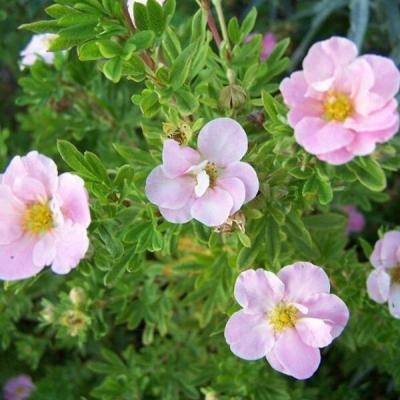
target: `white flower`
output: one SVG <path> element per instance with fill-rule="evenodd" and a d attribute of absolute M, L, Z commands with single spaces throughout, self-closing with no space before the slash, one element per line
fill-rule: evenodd
<path fill-rule="evenodd" d="M 21 63 L 21 68 L 23 69 L 28 66 L 33 65 L 40 57 L 46 64 L 53 64 L 55 54 L 48 51 L 52 41 L 58 36 L 54 34 L 44 33 L 46 34 L 38 34 L 33 36 L 27 46 L 20 53 L 22 58 Z"/>

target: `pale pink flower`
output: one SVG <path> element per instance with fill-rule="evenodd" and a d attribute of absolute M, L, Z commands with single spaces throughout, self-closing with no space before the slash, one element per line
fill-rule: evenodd
<path fill-rule="evenodd" d="M 255 360 L 265 357 L 272 367 L 278 371 L 299 379 L 307 379 L 314 374 L 320 363 L 320 348 L 328 346 L 335 338 L 339 336 L 348 322 L 349 314 L 348 308 L 340 298 L 330 293 L 329 279 L 323 269 L 307 262 L 296 262 L 295 264 L 284 267 L 277 274 L 261 269 L 243 271 L 237 279 L 234 291 L 235 297 L 242 309 L 231 316 L 225 328 L 225 339 L 235 355 L 246 360 Z"/>
<path fill-rule="evenodd" d="M 243 205 L 255 197 L 259 188 L 259 183 L 255 170 L 247 163 L 240 161 L 247 151 L 248 147 L 247 135 L 239 123 L 229 118 L 218 118 L 206 124 L 198 135 L 198 151 L 186 146 L 182 146 L 173 140 L 165 140 L 163 150 L 163 164 L 155 168 L 148 177 L 146 183 L 146 195 L 152 203 L 158 206 L 163 217 L 172 223 L 184 223 L 195 219 L 208 226 L 217 226 L 223 224 L 229 216 L 238 211 Z"/>
<path fill-rule="evenodd" d="M 276 46 L 277 42 L 275 35 L 271 32 L 268 32 L 263 35 L 262 42 L 262 48 L 260 56 L 260 60 L 264 62 L 268 57 Z M 246 38 L 246 42 L 250 41 L 254 36 L 255 35 L 254 33 L 249 35 Z"/>
<path fill-rule="evenodd" d="M 59 274 L 65 274 L 75 267 L 84 256 L 88 248 L 89 242 L 87 234 L 87 228 L 90 223 L 90 213 L 88 203 L 88 196 L 82 179 L 69 173 L 58 175 L 57 167 L 53 161 L 33 150 L 24 157 L 15 156 L 2 176 L 0 174 L 0 280 L 17 280 L 27 278 L 35 275 L 47 265 L 51 266 L 52 270 Z"/>
<path fill-rule="evenodd" d="M 378 303 L 382 304 L 388 302 L 390 313 L 396 318 L 400 319 L 400 232 L 396 231 L 390 231 L 385 234 L 381 240 L 378 240 L 370 257 L 370 262 L 376 269 L 370 273 L 367 282 L 367 287 L 370 298 Z"/>
<path fill-rule="evenodd" d="M 4 386 L 3 390 L 4 394 L 4 400 L 25 400 L 29 399 L 30 395 L 31 395 L 34 389 L 34 385 L 30 376 L 26 375 L 20 375 L 9 379 Z"/>
<path fill-rule="evenodd" d="M 149 0 L 127 0 L 127 6 L 129 14 L 133 23 L 134 24 L 135 24 L 134 13 L 134 4 L 137 3 L 138 3 L 146 5 L 148 1 Z M 157 0 L 157 1 L 161 6 L 166 1 L 164 0 Z"/>
<path fill-rule="evenodd" d="M 347 213 L 348 217 L 347 229 L 347 233 L 355 233 L 360 232 L 364 229 L 365 223 L 365 219 L 363 214 L 359 211 L 352 205 L 346 205 L 341 208 Z"/>
<path fill-rule="evenodd" d="M 303 70 L 295 72 L 281 83 L 280 88 L 284 101 L 289 108 L 288 119 L 290 126 L 294 128 L 296 141 L 308 152 L 331 164 L 343 164 L 358 156 L 368 155 L 374 151 L 377 143 L 383 143 L 391 139 L 398 130 L 399 124 L 399 115 L 397 109 L 397 102 L 394 97 L 399 90 L 400 74 L 392 60 L 378 55 L 366 55 L 357 57 L 357 49 L 354 43 L 347 39 L 338 37 L 333 37 L 327 40 L 313 44 L 303 62 Z"/>
<path fill-rule="evenodd" d="M 58 35 L 47 33 L 43 34 L 39 34 L 33 35 L 30 41 L 23 51 L 21 51 L 21 69 L 33 65 L 38 59 L 42 59 L 45 63 L 49 64 L 53 64 L 54 62 L 55 53 L 48 51 L 52 41 L 59 36 Z"/>

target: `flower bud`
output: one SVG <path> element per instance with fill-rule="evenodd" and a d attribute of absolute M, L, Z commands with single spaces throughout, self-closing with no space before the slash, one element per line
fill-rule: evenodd
<path fill-rule="evenodd" d="M 86 295 L 83 289 L 79 287 L 75 288 L 73 288 L 69 293 L 69 297 L 71 301 L 74 305 L 78 305 L 82 303 L 86 300 Z"/>
<path fill-rule="evenodd" d="M 223 109 L 230 110 L 237 109 L 243 106 L 247 99 L 247 94 L 246 90 L 242 87 L 235 84 L 231 84 L 222 89 L 220 94 L 219 101 L 220 105 Z"/>
<path fill-rule="evenodd" d="M 68 332 L 69 332 L 70 336 L 74 337 L 79 335 L 83 330 L 85 330 L 89 323 L 89 317 L 81 311 L 77 310 L 68 310 L 61 319 L 60 323 L 67 328 Z"/>

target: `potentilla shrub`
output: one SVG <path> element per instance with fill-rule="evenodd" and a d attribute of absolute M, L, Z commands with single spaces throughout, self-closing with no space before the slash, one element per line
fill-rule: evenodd
<path fill-rule="evenodd" d="M 175 16 L 176 1 L 59 0 L 45 9 L 50 19 L 22 26 L 36 33 L 21 54 L 22 90 L 17 102 L 27 108 L 20 116 L 22 134 L 29 131 L 32 145 L 13 156 L 0 177 L 0 278 L 5 281 L 0 297 L 2 316 L 0 327 L 5 398 L 10 399 L 261 399 L 348 399 L 385 398 L 400 385 L 398 333 L 400 328 L 400 235 L 395 226 L 380 228 L 375 248 L 362 236 L 366 222 L 363 214 L 375 203 L 387 201 L 387 179 L 400 167 L 399 144 L 394 137 L 400 124 L 395 96 L 399 90 L 400 74 L 392 60 L 383 56 L 360 54 L 355 44 L 344 37 L 333 37 L 311 45 L 300 70 L 289 75 L 288 38 L 277 42 L 272 32 L 254 33 L 257 12 L 253 8 L 241 23 L 236 17 L 226 21 L 220 0 L 198 1 L 199 9 L 190 19 L 181 22 Z"/>

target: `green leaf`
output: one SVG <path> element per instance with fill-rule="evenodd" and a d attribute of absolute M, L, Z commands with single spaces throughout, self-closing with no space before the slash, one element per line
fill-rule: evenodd
<path fill-rule="evenodd" d="M 243 21 L 242 25 L 241 26 L 241 31 L 242 37 L 245 37 L 252 32 L 253 28 L 254 28 L 257 17 L 257 10 L 254 6 L 252 9 L 247 15 Z"/>
<path fill-rule="evenodd" d="M 138 2 L 134 2 L 134 13 L 135 25 L 137 29 L 141 30 L 145 30 L 149 29 L 149 24 L 147 11 L 146 7 L 142 4 Z"/>
<path fill-rule="evenodd" d="M 369 0 L 350 0 L 350 29 L 348 33 L 348 38 L 356 44 L 358 48 L 361 48 L 363 43 L 364 37 L 367 29 L 369 17 Z"/>
<path fill-rule="evenodd" d="M 352 163 L 348 164 L 348 168 L 356 175 L 360 183 L 372 191 L 383 191 L 386 187 L 386 177 L 384 172 L 378 162 L 370 157 L 363 157 L 359 158 Z"/>
<path fill-rule="evenodd" d="M 116 57 L 109 60 L 103 64 L 103 68 L 102 69 L 104 74 L 107 78 L 115 83 L 117 83 L 120 81 L 122 73 L 122 62 L 120 58 Z"/>
<path fill-rule="evenodd" d="M 99 40 L 96 42 L 100 52 L 104 58 L 113 58 L 122 54 L 122 47 L 117 43 L 111 40 L 105 39 L 103 40 Z"/>
<path fill-rule="evenodd" d="M 228 26 L 228 34 L 231 41 L 235 44 L 239 44 L 242 39 L 242 36 L 239 25 L 238 20 L 235 16 L 234 18 L 233 18 L 229 21 Z"/>
<path fill-rule="evenodd" d="M 58 4 L 53 4 L 45 9 L 45 12 L 50 16 L 54 18 L 58 18 L 71 14 L 75 14 L 79 12 L 70 7 L 65 6 Z"/>
<path fill-rule="evenodd" d="M 322 179 L 321 177 L 317 177 L 318 189 L 319 200 L 322 205 L 326 205 L 330 203 L 332 201 L 333 197 L 333 193 L 332 188 L 328 179 Z"/>
<path fill-rule="evenodd" d="M 265 244 L 266 242 L 265 250 L 265 254 L 271 265 L 273 266 L 277 264 L 279 257 L 281 248 L 280 227 L 274 219 L 270 217 L 265 219 L 265 233 L 266 237 Z"/>
<path fill-rule="evenodd" d="M 315 230 L 324 231 L 328 231 L 335 230 L 344 229 L 347 224 L 347 218 L 345 215 L 337 213 L 326 213 L 324 214 L 320 214 L 308 216 L 304 217 L 304 222 L 307 228 Z"/>
<path fill-rule="evenodd" d="M 101 181 L 109 186 L 111 183 L 109 176 L 105 167 L 97 155 L 91 152 L 87 151 L 84 154 L 84 158 L 88 165 L 96 176 L 100 179 L 98 180 Z"/>
<path fill-rule="evenodd" d="M 186 48 L 185 48 L 177 58 L 174 63 L 171 70 L 170 75 L 171 84 L 172 88 L 176 90 L 180 88 L 185 82 L 189 75 L 191 67 L 192 58 L 197 48 L 197 43 L 192 43 Z"/>
<path fill-rule="evenodd" d="M 57 145 L 58 150 L 62 158 L 66 163 L 70 167 L 75 171 L 87 178 L 96 180 L 97 179 L 88 166 L 85 160 L 83 155 L 79 152 L 73 144 L 65 140 L 58 140 Z"/>
<path fill-rule="evenodd" d="M 155 36 L 154 32 L 150 30 L 145 30 L 147 31 L 141 31 L 137 33 L 127 41 L 128 44 L 134 46 L 136 50 L 148 49 L 149 48 L 153 46 L 156 37 Z"/>
<path fill-rule="evenodd" d="M 184 114 L 191 114 L 195 112 L 199 106 L 199 102 L 196 96 L 189 91 L 184 89 L 180 89 L 175 93 L 176 103 L 180 111 Z"/>
<path fill-rule="evenodd" d="M 97 60 L 103 57 L 102 56 L 95 40 L 93 40 L 85 43 L 79 46 L 77 49 L 78 56 L 81 61 L 84 61 Z"/>
<path fill-rule="evenodd" d="M 147 5 L 147 12 L 149 28 L 154 31 L 157 35 L 161 35 L 163 32 L 165 28 L 165 21 L 163 9 L 161 5 L 155 0 L 148 0 Z"/>
<path fill-rule="evenodd" d="M 20 29 L 28 30 L 37 33 L 57 33 L 59 30 L 59 28 L 56 20 L 52 20 L 48 21 L 39 21 L 31 23 L 20 25 L 19 28 Z"/>

